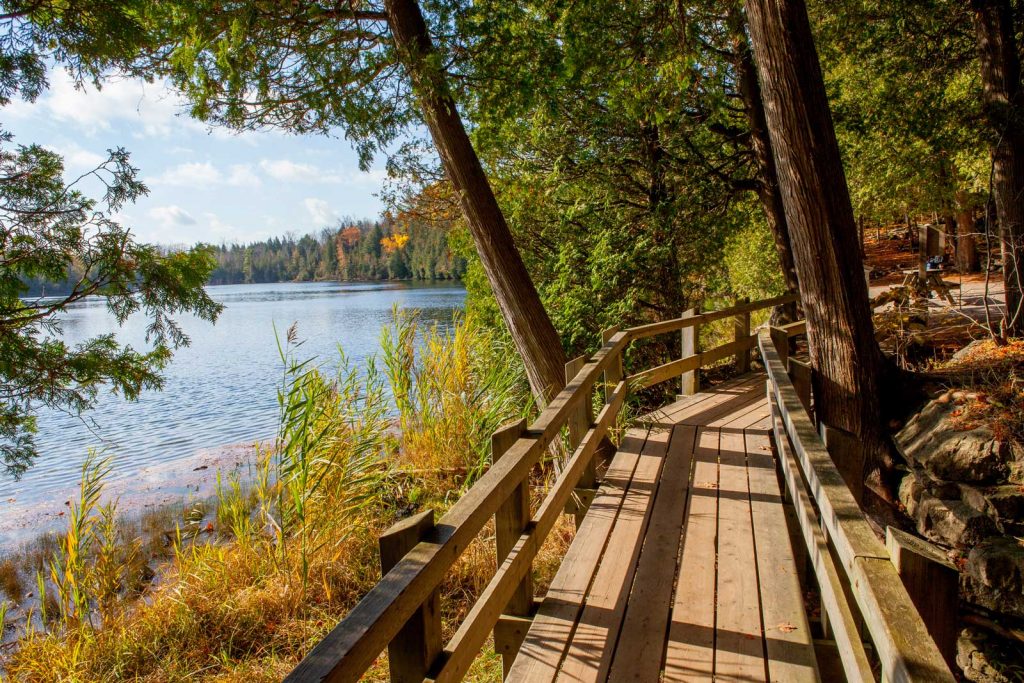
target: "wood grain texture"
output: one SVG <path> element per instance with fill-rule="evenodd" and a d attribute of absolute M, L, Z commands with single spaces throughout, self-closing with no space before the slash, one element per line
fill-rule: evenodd
<path fill-rule="evenodd" d="M 686 521 L 686 535 L 683 542 L 665 657 L 663 681 L 711 681 L 713 677 L 716 579 L 715 569 L 718 499 L 718 461 L 719 431 L 700 429 L 697 436 L 697 445 L 694 458 L 695 462 Z"/>

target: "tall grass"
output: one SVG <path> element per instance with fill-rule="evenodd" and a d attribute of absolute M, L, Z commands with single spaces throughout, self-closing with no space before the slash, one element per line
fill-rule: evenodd
<path fill-rule="evenodd" d="M 489 434 L 504 421 L 523 415 L 529 401 L 524 375 L 506 341 L 467 318 L 448 329 L 422 326 L 415 314 L 396 310 L 393 324 L 382 333 L 383 371 L 372 358 L 360 369 L 341 353 L 335 372 L 302 357 L 297 331 L 290 329 L 279 343 L 283 369 L 278 394 L 280 421 L 273 447 L 258 453 L 258 464 L 251 482 L 218 480 L 213 513 L 197 507 L 194 517 L 175 536 L 170 557 L 157 570 L 161 578 L 140 598 L 124 577 L 142 545 L 118 532 L 114 505 L 99 505 L 106 464 L 93 455 L 83 472 L 82 492 L 53 562 L 48 588 L 56 592 L 59 620 L 49 613 L 43 629 L 27 633 L 3 663 L 11 680 L 35 681 L 141 680 L 279 680 L 379 578 L 376 539 L 382 530 L 417 506 L 430 506 L 442 513 L 489 463 Z M 474 543 L 443 586 L 447 618 L 464 612 L 469 599 L 493 571 L 493 551 L 485 538 Z M 500 666 L 494 657 L 480 664 L 481 678 L 500 676 Z"/>
<path fill-rule="evenodd" d="M 400 413 L 402 461 L 426 476 L 455 472 L 465 475 L 464 482 L 470 485 L 490 464 L 490 435 L 506 421 L 528 415 L 532 408 L 532 399 L 522 380 L 524 373 L 518 356 L 507 340 L 477 323 L 472 317 L 457 321 L 450 334 L 435 326 L 420 330 L 417 313 L 395 308 L 393 324 L 384 332 L 382 347 L 389 382 L 396 392 L 395 400 Z M 418 354 L 414 339 L 421 337 Z"/>

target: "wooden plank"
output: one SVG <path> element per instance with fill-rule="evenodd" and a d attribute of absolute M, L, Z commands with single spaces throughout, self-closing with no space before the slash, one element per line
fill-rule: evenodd
<path fill-rule="evenodd" d="M 742 431 L 745 425 L 750 422 L 756 422 L 762 419 L 767 409 L 767 401 L 762 390 L 752 389 L 750 393 L 751 398 L 750 402 L 733 410 L 706 421 L 706 426 L 718 428 L 727 431 Z"/>
<path fill-rule="evenodd" d="M 663 471 L 624 620 L 609 675 L 609 681 L 656 681 L 659 675 L 670 613 L 674 580 L 688 495 L 697 428 L 693 426 L 679 426 L 673 430 Z"/>
<path fill-rule="evenodd" d="M 751 378 L 751 382 L 740 390 L 723 395 L 721 399 L 698 405 L 695 410 L 688 411 L 678 416 L 678 423 L 693 424 L 700 426 L 706 426 L 722 417 L 744 412 L 750 409 L 762 400 L 762 390 L 760 386 L 763 378 Z"/>
<path fill-rule="evenodd" d="M 440 592 L 436 588 L 402 627 L 395 638 L 388 645 L 388 658 L 391 683 L 417 683 L 422 680 L 441 651 L 442 645 L 440 603 Z M 433 510 L 427 510 L 396 523 L 379 538 L 380 559 L 382 574 L 387 574 L 420 540 L 434 529 Z"/>
<path fill-rule="evenodd" d="M 777 405 L 772 397 L 773 416 L 775 428 L 775 444 L 779 454 L 780 464 L 792 502 L 792 508 L 801 530 L 819 588 L 823 615 L 827 613 L 840 658 L 849 681 L 873 681 L 874 677 L 863 644 L 860 639 L 856 618 L 847 600 L 842 578 L 835 564 L 801 476 L 799 466 L 790 447 L 783 422 Z"/>
<path fill-rule="evenodd" d="M 679 416 L 705 409 L 709 406 L 716 405 L 732 397 L 759 389 L 763 389 L 764 375 L 753 375 L 730 380 L 691 396 L 684 397 L 638 419 L 642 422 L 659 422 L 666 425 L 673 425 L 679 423 Z"/>
<path fill-rule="evenodd" d="M 718 558 L 715 660 L 715 682 L 763 681 L 765 668 L 753 532 L 747 474 L 744 435 L 740 433 L 722 432 L 720 437 L 719 460 Z"/>
<path fill-rule="evenodd" d="M 652 430 L 648 436 L 610 536 L 605 552 L 586 598 L 586 603 L 559 671 L 559 680 L 586 681 L 599 681 L 606 677 L 633 583 L 633 579 L 652 508 L 652 504 L 666 456 L 671 429 Z"/>
<path fill-rule="evenodd" d="M 713 321 L 731 317 L 743 312 L 770 308 L 799 300 L 799 296 L 795 294 L 789 294 L 757 301 L 716 311 L 707 312 L 687 318 L 685 317 L 638 326 L 626 329 L 631 339 L 635 340 L 676 331 L 689 326 L 706 324 Z"/>
<path fill-rule="evenodd" d="M 685 358 L 699 354 L 699 325 L 694 325 L 681 329 L 681 357 Z M 680 389 L 680 395 L 692 395 L 698 393 L 700 384 L 699 369 L 693 369 L 682 373 L 680 378 L 681 382 Z M 683 313 L 683 318 L 691 318 L 699 313 L 700 305 L 689 309 Z"/>
<path fill-rule="evenodd" d="M 484 589 L 455 633 L 444 652 L 443 665 L 435 680 L 440 681 L 460 681 L 468 670 L 484 642 L 489 629 L 499 621 L 502 608 L 509 600 L 517 584 L 529 570 L 531 562 L 538 552 L 560 515 L 586 465 L 601 447 L 609 428 L 613 424 L 628 391 L 627 384 L 620 382 L 609 403 L 601 410 L 595 427 L 589 432 L 566 465 L 527 527 L 492 579 Z"/>
<path fill-rule="evenodd" d="M 713 676 L 715 613 L 715 568 L 718 496 L 718 459 L 719 431 L 700 428 L 698 432 L 693 475 L 689 496 L 682 548 L 665 657 L 663 681 L 711 681 Z"/>
<path fill-rule="evenodd" d="M 803 603 L 803 593 L 799 580 L 799 573 L 792 547 L 768 435 L 746 433 L 745 437 L 753 530 L 769 680 L 799 683 L 819 680 L 812 636 Z"/>
<path fill-rule="evenodd" d="M 507 680 L 528 682 L 553 680 L 583 605 L 584 596 L 590 584 L 639 459 L 648 431 L 634 428 L 628 431 L 607 473 L 595 499 L 574 541 L 570 546 L 535 618 L 532 626 L 509 673 Z"/>
<path fill-rule="evenodd" d="M 738 416 L 733 420 L 723 425 L 723 428 L 727 428 L 731 430 L 757 431 L 758 426 L 765 424 L 770 425 L 771 409 L 766 397 L 763 400 L 755 404 L 752 409 L 742 415 Z M 767 434 L 767 427 L 760 430 Z"/>
<path fill-rule="evenodd" d="M 953 676 L 934 643 L 890 561 L 887 552 L 872 530 L 816 432 L 798 397 L 768 332 L 763 330 L 759 335 L 759 345 L 785 429 L 808 485 L 853 586 L 857 602 L 889 680 L 953 681 Z"/>
<path fill-rule="evenodd" d="M 467 491 L 438 522 L 431 537 L 414 548 L 376 584 L 336 627 L 326 635 L 285 679 L 292 682 L 307 681 L 357 681 L 441 581 L 447 571 L 520 482 L 524 479 L 550 443 L 556 438 L 571 412 L 586 397 L 602 372 L 620 357 L 629 340 L 628 333 L 613 334 L 570 384 L 553 398 L 530 427 L 527 438 L 522 438 Z"/>
<path fill-rule="evenodd" d="M 499 569 L 525 529 L 530 517 L 530 502 L 529 477 L 520 483 L 505 503 L 501 505 L 495 515 L 495 536 L 497 569 Z M 533 602 L 533 590 L 531 573 L 527 570 L 502 611 L 505 615 L 521 617 L 530 616 Z M 525 430 L 526 420 L 520 420 L 495 431 L 491 439 L 492 462 L 498 461 L 519 438 Z M 494 629 L 494 650 L 501 655 L 503 660 L 503 670 L 507 674 L 521 641 L 513 631 Z"/>
<path fill-rule="evenodd" d="M 910 596 L 921 615 L 930 634 L 951 668 L 955 665 L 956 647 L 959 629 L 958 625 L 959 597 L 959 572 L 940 548 L 924 540 L 892 527 L 887 527 L 886 544 L 892 561 Z"/>

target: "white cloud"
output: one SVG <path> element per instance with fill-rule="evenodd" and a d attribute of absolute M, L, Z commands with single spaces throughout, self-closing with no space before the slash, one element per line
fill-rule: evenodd
<path fill-rule="evenodd" d="M 303 202 L 313 221 L 317 227 L 322 227 L 330 224 L 339 218 L 339 214 L 331 208 L 329 204 L 326 200 L 315 198 L 306 198 Z"/>
<path fill-rule="evenodd" d="M 330 174 L 326 174 L 315 165 L 294 162 L 286 159 L 273 160 L 265 159 L 259 162 L 261 170 L 275 180 L 286 182 L 332 182 Z"/>
<path fill-rule="evenodd" d="M 236 164 L 231 166 L 231 171 L 227 179 L 227 184 L 237 187 L 258 187 L 263 183 L 250 165 L 246 164 Z"/>
<path fill-rule="evenodd" d="M 163 227 L 167 228 L 175 226 L 188 226 L 197 224 L 196 219 L 184 209 L 176 205 L 155 207 L 148 212 L 149 216 L 162 224 Z"/>
<path fill-rule="evenodd" d="M 72 143 L 64 146 L 46 145 L 48 149 L 60 155 L 64 160 L 66 168 L 70 170 L 82 171 L 94 169 L 108 159 L 108 155 L 95 152 L 84 148 L 76 144 Z"/>
<path fill-rule="evenodd" d="M 209 162 L 192 162 L 177 165 L 168 169 L 151 181 L 155 185 L 164 185 L 186 187 L 200 187 L 218 184 L 222 181 L 223 177 L 220 171 Z"/>
<path fill-rule="evenodd" d="M 188 117 L 184 98 L 164 83 L 147 83 L 139 79 L 111 79 L 99 90 L 90 84 L 79 88 L 71 77 L 62 69 L 55 69 L 49 73 L 50 87 L 34 104 L 19 102 L 5 109 L 5 115 L 23 119 L 45 115 L 88 135 L 113 129 L 115 123 L 124 122 L 141 126 L 136 135 L 166 137 L 181 129 L 206 130 L 204 125 Z"/>
<path fill-rule="evenodd" d="M 233 164 L 226 174 L 209 162 L 189 162 L 177 165 L 167 169 L 161 174 L 152 179 L 152 184 L 178 187 L 207 188 L 224 184 L 235 187 L 256 187 L 261 185 L 261 181 L 249 164 Z"/>

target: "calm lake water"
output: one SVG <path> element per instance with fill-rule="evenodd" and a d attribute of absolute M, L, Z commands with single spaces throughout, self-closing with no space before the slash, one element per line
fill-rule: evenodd
<path fill-rule="evenodd" d="M 274 435 L 278 416 L 276 391 L 281 379 L 282 366 L 275 339 L 275 325 L 281 337 L 294 321 L 304 342 L 298 353 L 301 358 L 317 357 L 317 363 L 336 367 L 339 344 L 357 367 L 362 367 L 367 356 L 378 352 L 380 329 L 392 321 L 392 305 L 420 310 L 423 323 L 450 325 L 455 311 L 463 307 L 465 293 L 461 286 L 394 283 L 291 283 L 285 284 L 216 286 L 207 291 L 226 308 L 215 325 L 187 317 L 180 319 L 192 345 L 178 350 L 166 371 L 164 391 L 145 392 L 136 403 L 106 393 L 85 421 L 61 413 L 47 412 L 39 415 L 38 461 L 19 482 L 0 474 L 0 500 L 21 506 L 34 501 L 44 502 L 79 482 L 81 463 L 90 447 L 103 448 L 114 460 L 110 480 L 130 490 L 132 477 L 145 467 L 185 461 L 200 450 L 257 441 Z M 68 311 L 64 324 L 64 337 L 71 343 L 113 330 L 115 326 L 102 301 L 85 302 Z M 132 318 L 118 333 L 121 340 L 138 348 L 144 347 L 145 320 Z"/>

